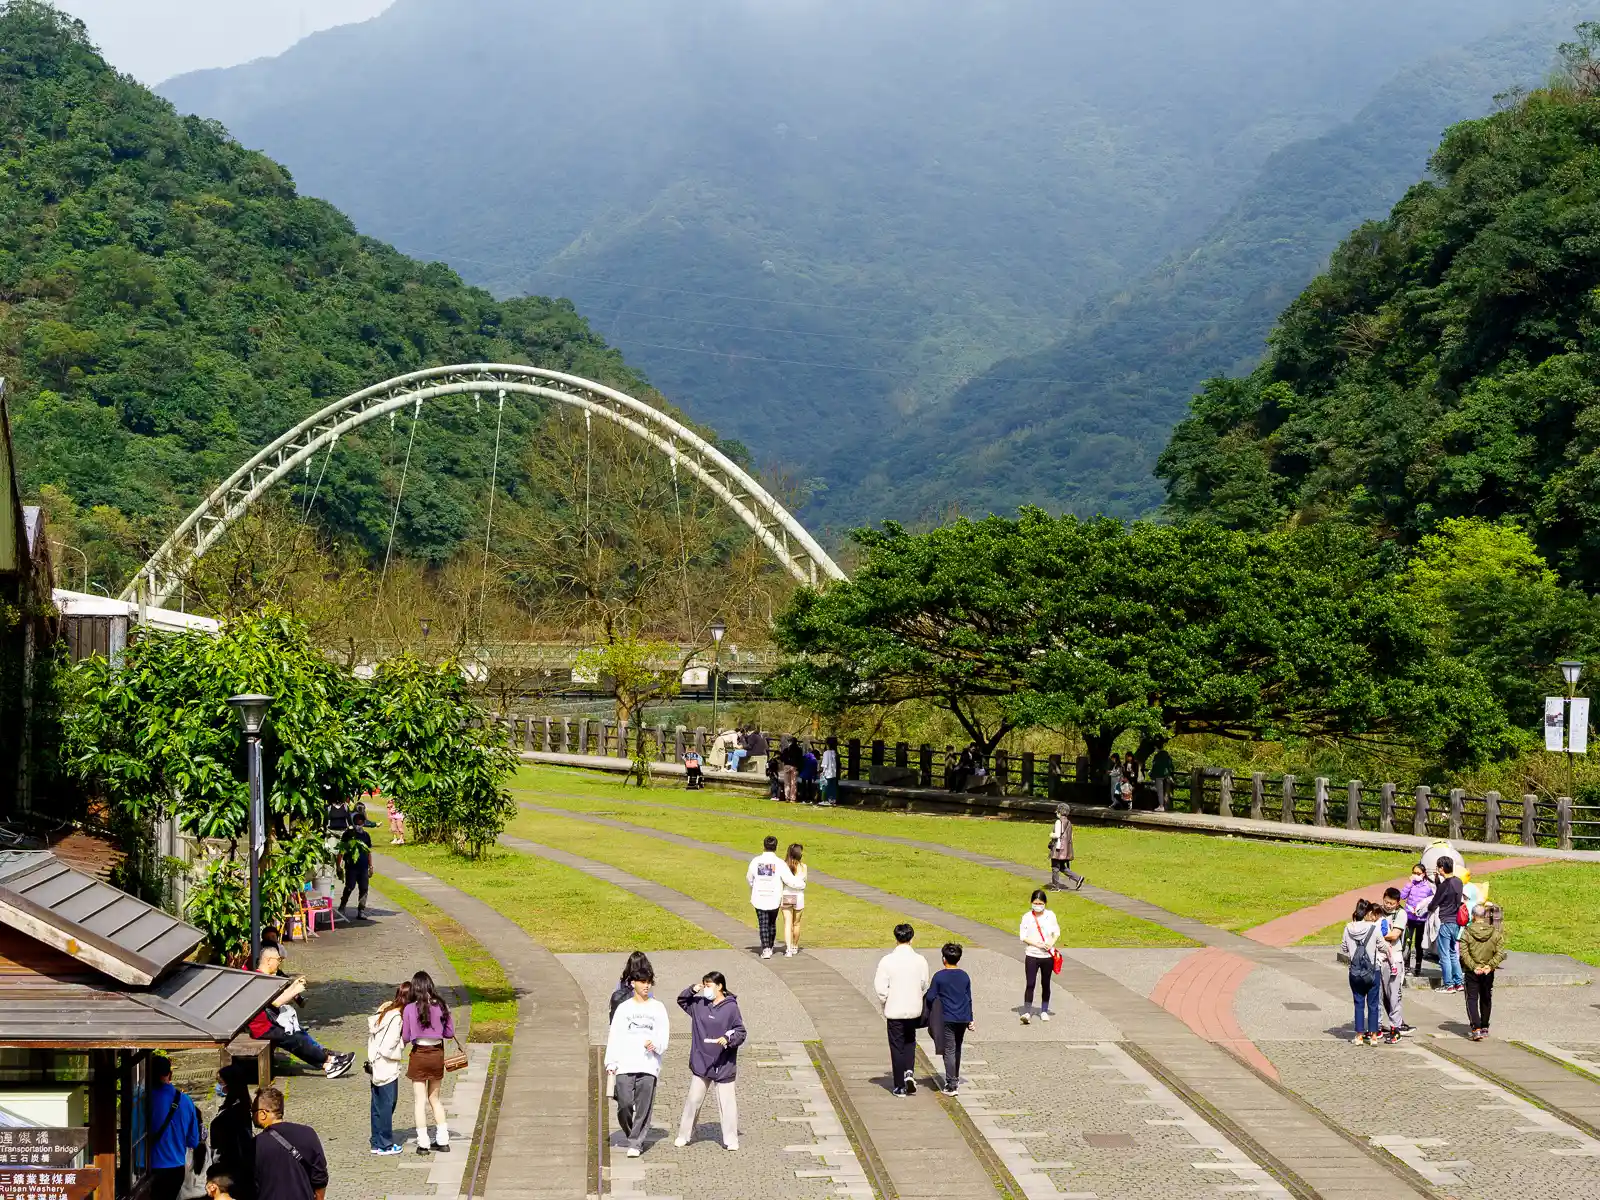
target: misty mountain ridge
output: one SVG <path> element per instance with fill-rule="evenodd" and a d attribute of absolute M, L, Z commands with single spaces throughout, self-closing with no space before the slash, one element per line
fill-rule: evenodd
<path fill-rule="evenodd" d="M 1085 302 L 1136 280 L 1197 239 L 1227 211 L 1275 151 L 1340 125 L 1401 67 L 1499 27 L 1526 7 L 1508 0 L 1322 3 L 1007 0 L 961 6 L 917 0 L 866 7 L 825 0 L 762 4 L 738 0 L 614 0 L 575 7 L 547 0 L 402 0 L 376 20 L 315 35 L 279 58 L 170 80 L 161 90 L 182 109 L 224 121 L 241 141 L 283 160 L 306 191 L 330 198 L 367 230 L 411 252 L 442 258 L 497 294 L 530 291 L 570 295 L 599 331 L 691 415 L 750 445 L 760 460 L 822 481 L 815 509 L 828 520 L 906 514 L 892 487 L 872 512 L 850 500 L 878 467 L 882 440 L 945 409 L 941 403 L 1005 355 L 1045 349 L 1073 330 Z"/>

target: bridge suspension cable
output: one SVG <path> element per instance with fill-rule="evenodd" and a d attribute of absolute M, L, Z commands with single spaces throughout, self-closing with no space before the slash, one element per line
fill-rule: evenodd
<path fill-rule="evenodd" d="M 424 402 L 450 395 L 495 393 L 544 399 L 583 410 L 587 422 L 598 416 L 631 433 L 681 465 L 742 520 L 774 557 L 800 582 L 816 586 L 847 577 L 796 518 L 730 458 L 689 427 L 655 407 L 601 383 L 557 371 L 514 364 L 464 364 L 417 371 L 364 389 L 329 405 L 294 426 L 242 465 L 181 523 L 132 578 L 121 594 L 122 599 L 162 606 L 179 587 L 193 567 L 263 493 L 341 437 L 375 419 L 414 405 L 412 437 Z"/>

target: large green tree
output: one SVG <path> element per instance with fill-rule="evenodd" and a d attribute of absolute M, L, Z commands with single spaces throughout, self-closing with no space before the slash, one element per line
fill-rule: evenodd
<path fill-rule="evenodd" d="M 1124 732 L 1138 733 L 1142 751 L 1177 733 L 1205 733 L 1240 739 L 1339 735 L 1422 745 L 1453 759 L 1481 758 L 1505 746 L 1506 728 L 1499 704 L 1472 667 L 1448 658 L 1431 635 L 1423 606 L 1388 579 L 1383 556 L 1357 531 L 1336 527 L 1267 536 L 1230 531 L 1211 525 L 1170 526 L 1056 518 L 1028 508 L 1015 520 L 960 521 L 917 536 L 895 526 L 855 534 L 866 558 L 850 582 L 799 594 L 777 623 L 777 640 L 790 656 L 772 686 L 796 701 L 827 713 L 851 703 L 926 700 L 951 712 L 984 751 L 1014 728 L 1044 725 L 1077 729 L 1097 763 Z"/>

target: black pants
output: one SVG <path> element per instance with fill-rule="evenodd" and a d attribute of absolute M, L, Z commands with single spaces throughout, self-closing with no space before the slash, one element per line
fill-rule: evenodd
<path fill-rule="evenodd" d="M 944 1026 L 944 1039 L 940 1049 L 944 1066 L 947 1087 L 953 1087 L 959 1082 L 961 1060 L 964 1038 L 970 1022 L 946 1022 Z"/>
<path fill-rule="evenodd" d="M 364 912 L 367 903 L 370 880 L 370 871 L 363 871 L 359 873 L 351 872 L 347 874 L 342 896 L 339 907 L 342 911 L 347 906 L 352 892 L 358 890 L 358 912 Z"/>
<path fill-rule="evenodd" d="M 703 776 L 701 767 L 695 766 L 687 769 L 686 774 L 687 781 L 686 786 L 689 790 L 701 789 L 703 786 Z"/>
<path fill-rule="evenodd" d="M 758 927 L 761 947 L 766 950 L 775 947 L 778 909 L 758 909 L 756 911 L 758 922 Z"/>
<path fill-rule="evenodd" d="M 323 1068 L 329 1056 L 329 1052 L 315 1041 L 310 1034 L 303 1030 L 290 1034 L 274 1023 L 269 1030 L 266 1040 L 276 1048 L 281 1049 L 311 1066 Z"/>
<path fill-rule="evenodd" d="M 151 1200 L 177 1200 L 184 1184 L 187 1173 L 186 1166 L 155 1168 L 152 1173 Z"/>
<path fill-rule="evenodd" d="M 1053 959 L 1028 956 L 1025 960 L 1025 982 L 1024 1007 L 1032 1007 L 1037 979 L 1041 987 L 1041 1010 L 1049 1011 L 1053 973 Z"/>
<path fill-rule="evenodd" d="M 1402 945 L 1402 956 L 1403 970 L 1419 975 L 1422 973 L 1424 948 L 1423 944 L 1424 920 L 1409 918 L 1404 930 Z"/>
<path fill-rule="evenodd" d="M 920 1021 L 916 1018 L 886 1018 L 890 1057 L 890 1073 L 893 1088 L 903 1087 L 905 1078 L 911 1074 L 914 1065 L 916 1032 Z"/>
<path fill-rule="evenodd" d="M 1474 1029 L 1486 1029 L 1490 1027 L 1495 971 L 1480 975 L 1469 969 L 1464 972 L 1463 979 L 1469 1026 Z"/>

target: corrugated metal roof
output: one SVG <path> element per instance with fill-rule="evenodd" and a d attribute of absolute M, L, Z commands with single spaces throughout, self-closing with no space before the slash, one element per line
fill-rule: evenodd
<path fill-rule="evenodd" d="M 39 976 L 16 976 L 0 979 L 0 1009 L 6 1016 L 0 1023 L 0 1046 L 165 1046 L 186 1043 L 227 1043 L 286 985 L 284 979 L 210 965 L 184 964 L 149 990 L 128 990 L 109 983 L 82 983 Z"/>
<path fill-rule="evenodd" d="M 146 986 L 156 981 L 197 947 L 204 938 L 200 930 L 89 875 L 69 867 L 50 852 L 0 853 L 0 921 L 67 953 L 99 971 L 124 983 Z"/>

